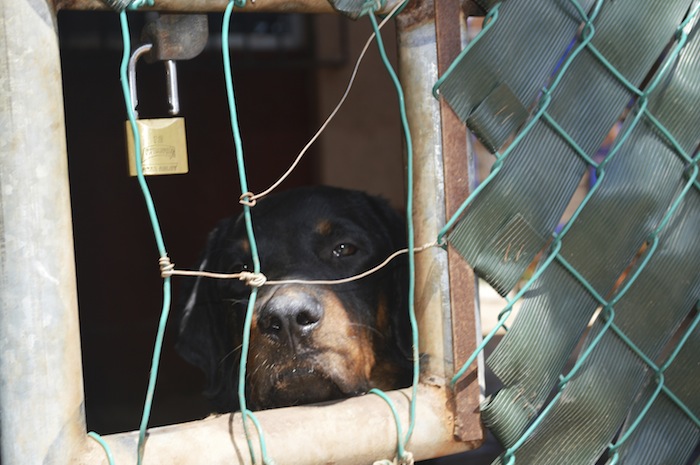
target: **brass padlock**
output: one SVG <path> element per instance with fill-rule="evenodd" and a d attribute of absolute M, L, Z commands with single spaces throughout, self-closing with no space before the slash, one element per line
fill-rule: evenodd
<path fill-rule="evenodd" d="M 136 49 L 130 58 L 128 68 L 129 82 L 132 104 L 141 143 L 141 164 L 144 175 L 184 174 L 188 172 L 188 164 L 184 118 L 180 117 L 145 119 L 138 119 L 137 107 L 136 76 L 136 64 L 140 56 L 151 50 L 152 45 L 147 44 Z M 174 61 L 165 61 L 170 109 L 170 114 L 175 115 L 179 113 L 179 102 L 177 88 L 177 75 Z M 136 153 L 133 133 L 130 121 L 126 121 L 127 151 L 130 176 L 137 176 Z"/>

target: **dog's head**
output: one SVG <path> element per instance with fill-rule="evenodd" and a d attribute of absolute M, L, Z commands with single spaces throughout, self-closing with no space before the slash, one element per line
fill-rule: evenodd
<path fill-rule="evenodd" d="M 388 390 L 410 384 L 410 332 L 406 303 L 405 261 L 399 258 L 377 273 L 353 282 L 336 285 L 293 284 L 265 285 L 258 290 L 252 318 L 246 384 L 247 400 L 252 408 L 270 408 L 331 400 L 362 394 L 374 386 Z M 359 192 L 327 187 L 299 189 L 270 196 L 259 202 L 251 211 L 262 273 L 270 280 L 331 280 L 353 276 L 374 267 L 395 251 L 405 246 L 405 225 L 401 217 L 382 200 Z M 237 388 L 244 319 L 251 289 L 239 280 L 191 279 L 181 314 L 177 349 L 184 358 L 206 372 L 208 386 L 205 392 L 219 412 L 238 409 Z M 224 219 L 210 235 L 198 269 L 229 273 L 253 269 L 251 251 L 243 217 Z"/>

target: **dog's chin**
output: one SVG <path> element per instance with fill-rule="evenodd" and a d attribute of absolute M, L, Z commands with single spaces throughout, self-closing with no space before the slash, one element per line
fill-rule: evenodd
<path fill-rule="evenodd" d="M 365 392 L 360 388 L 355 389 L 348 387 L 344 389 L 327 375 L 311 368 L 295 368 L 288 371 L 274 373 L 263 388 L 260 384 L 251 390 L 250 401 L 251 407 L 258 410 L 310 404 L 337 400 L 357 395 Z"/>

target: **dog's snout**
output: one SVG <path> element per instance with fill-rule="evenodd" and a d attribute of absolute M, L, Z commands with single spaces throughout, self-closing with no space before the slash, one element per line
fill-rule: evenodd
<path fill-rule="evenodd" d="M 285 343 L 296 349 L 300 341 L 307 336 L 319 325 L 323 315 L 322 305 L 313 297 L 306 294 L 300 293 L 298 294 L 283 294 L 272 297 L 261 310 L 258 320 L 259 327 L 262 332 Z"/>

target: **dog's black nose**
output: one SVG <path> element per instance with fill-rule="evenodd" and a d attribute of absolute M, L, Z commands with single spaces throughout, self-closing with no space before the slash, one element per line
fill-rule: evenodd
<path fill-rule="evenodd" d="M 319 324 L 323 316 L 323 310 L 319 302 L 312 296 L 302 293 L 282 293 L 272 297 L 261 310 L 258 319 L 258 324 L 261 332 L 279 340 L 280 342 L 287 343 L 296 350 L 300 341 L 311 333 Z"/>

